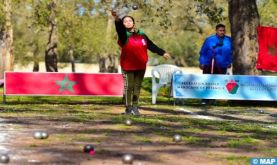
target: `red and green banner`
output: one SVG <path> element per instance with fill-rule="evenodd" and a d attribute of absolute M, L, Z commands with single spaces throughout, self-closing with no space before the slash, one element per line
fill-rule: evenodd
<path fill-rule="evenodd" d="M 110 96 L 123 96 L 123 78 L 121 74 L 109 73 L 98 74 L 76 73 L 57 73 L 27 72 L 5 72 L 4 95 L 39 95 L 43 96 L 52 95 L 79 95 Z"/>
<path fill-rule="evenodd" d="M 257 27 L 258 35 L 259 50 L 256 68 L 258 69 L 270 71 L 277 71 L 277 28 L 271 27 Z"/>

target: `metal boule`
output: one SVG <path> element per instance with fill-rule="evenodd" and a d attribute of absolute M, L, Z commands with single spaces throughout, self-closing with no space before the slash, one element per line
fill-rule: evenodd
<path fill-rule="evenodd" d="M 87 153 L 92 153 L 94 150 L 94 146 L 90 144 L 86 144 L 83 149 L 84 152 Z"/>
<path fill-rule="evenodd" d="M 33 137 L 36 139 L 42 139 L 42 133 L 43 132 L 37 131 L 33 133 Z"/>
<path fill-rule="evenodd" d="M 29 162 L 27 163 L 32 164 L 41 164 L 41 161 L 39 160 L 32 159 L 27 161 Z"/>
<path fill-rule="evenodd" d="M 131 154 L 124 154 L 122 157 L 122 162 L 125 164 L 132 164 L 134 160 L 134 156 Z"/>
<path fill-rule="evenodd" d="M 180 142 L 182 141 L 182 136 L 178 134 L 175 134 L 173 137 L 173 142 L 177 142 L 175 143 Z"/>
<path fill-rule="evenodd" d="M 259 110 L 259 111 L 260 114 L 264 114 L 264 111 L 263 110 Z"/>
<path fill-rule="evenodd" d="M 10 160 L 8 155 L 6 154 L 1 154 L 0 157 L 0 163 L 4 163 L 2 164 L 6 163 L 9 163 Z"/>
<path fill-rule="evenodd" d="M 135 10 L 137 10 L 139 8 L 137 4 L 133 4 L 135 5 L 132 5 L 132 9 Z"/>
<path fill-rule="evenodd" d="M 41 132 L 42 139 L 47 139 L 49 136 L 50 135 L 46 132 Z"/>
<path fill-rule="evenodd" d="M 132 120 L 129 119 L 128 118 L 125 122 L 126 125 L 131 126 L 132 124 Z"/>

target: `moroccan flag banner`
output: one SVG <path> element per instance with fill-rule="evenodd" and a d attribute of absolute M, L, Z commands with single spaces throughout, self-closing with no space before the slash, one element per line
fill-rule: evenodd
<path fill-rule="evenodd" d="M 256 68 L 258 69 L 270 71 L 277 71 L 277 28 L 269 27 L 257 27 L 258 35 L 259 50 Z"/>
<path fill-rule="evenodd" d="M 98 74 L 76 73 L 69 73 L 29 72 L 5 72 L 4 95 L 38 95 L 42 96 L 53 95 L 79 95 L 110 96 L 123 96 L 123 78 L 121 74 L 109 73 Z"/>

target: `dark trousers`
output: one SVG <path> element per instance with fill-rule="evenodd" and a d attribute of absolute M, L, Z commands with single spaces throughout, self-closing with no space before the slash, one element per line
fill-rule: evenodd
<path fill-rule="evenodd" d="M 126 71 L 124 71 L 123 69 L 122 74 L 123 72 L 124 84 L 124 95 L 123 97 L 126 107 L 137 106 L 139 101 L 140 93 L 141 88 L 145 72 L 145 70 Z"/>
<path fill-rule="evenodd" d="M 212 70 L 211 65 L 205 65 L 203 69 L 203 74 L 221 74 L 226 74 L 227 72 L 227 68 L 223 68 L 215 66 L 214 65 L 213 72 L 213 73 L 212 72 Z"/>

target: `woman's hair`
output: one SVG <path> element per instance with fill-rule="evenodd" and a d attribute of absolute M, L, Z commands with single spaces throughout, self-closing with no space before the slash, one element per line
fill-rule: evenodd
<path fill-rule="evenodd" d="M 129 19 L 130 17 L 135 25 L 135 23 L 134 18 L 132 16 L 126 15 L 128 16 L 124 16 L 122 19 L 123 22 L 124 20 L 124 19 L 128 17 Z"/>

